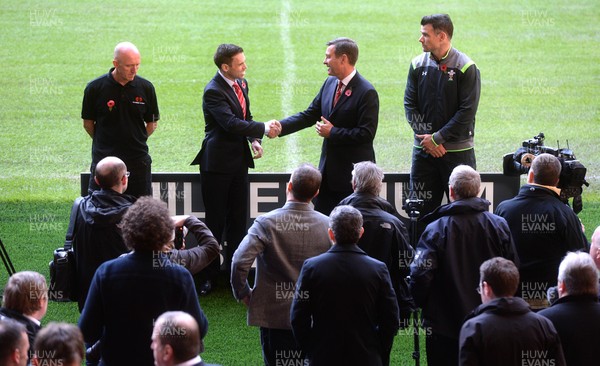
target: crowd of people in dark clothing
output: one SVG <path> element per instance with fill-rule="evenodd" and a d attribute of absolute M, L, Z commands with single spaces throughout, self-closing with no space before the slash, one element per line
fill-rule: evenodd
<path fill-rule="evenodd" d="M 493 215 L 487 201 L 480 197 L 480 173 L 463 164 L 453 170 L 449 183 L 450 202 L 422 218 L 426 227 L 416 244 L 410 244 L 408 231 L 393 206 L 379 196 L 384 173 L 371 161 L 354 165 L 352 184 L 354 192 L 337 206 L 328 217 L 314 210 L 311 201 L 318 194 L 321 178 L 319 170 L 305 163 L 293 171 L 287 188 L 287 204 L 258 218 L 234 254 L 230 277 L 234 297 L 248 306 L 248 325 L 259 326 L 265 365 L 276 365 L 284 360 L 300 360 L 312 365 L 387 365 L 396 332 L 414 323 L 424 330 L 428 365 L 511 365 L 547 362 L 556 365 L 593 365 L 593 343 L 600 338 L 600 315 L 598 269 L 600 265 L 600 228 L 593 234 L 591 246 L 584 237 L 581 223 L 555 192 L 560 168 L 552 155 L 539 155 L 531 166 L 528 182 L 516 197 L 500 204 Z M 165 204 L 148 196 L 130 200 L 122 193 L 126 187 L 126 166 L 113 156 L 98 163 L 96 171 L 102 189 L 84 198 L 80 206 L 76 246 L 78 269 L 93 276 L 80 275 L 80 326 L 58 323 L 40 327 L 48 305 L 48 290 L 44 276 L 27 270 L 11 276 L 4 289 L 3 306 L 0 310 L 1 359 L 12 360 L 13 364 L 43 365 L 44 357 L 54 357 L 71 366 L 86 360 L 86 364 L 153 364 L 158 357 L 175 362 L 193 360 L 205 366 L 200 356 L 209 321 L 200 307 L 192 276 L 218 257 L 219 245 L 201 220 L 190 216 L 170 216 Z M 173 249 L 175 227 L 184 225 L 200 244 L 192 248 Z M 191 328 L 196 342 L 184 342 L 178 337 L 166 337 L 160 326 L 188 335 Z M 247 284 L 252 264 L 256 262 L 254 286 Z M 421 309 L 420 321 L 410 323 L 416 309 Z M 537 226 L 530 225 L 536 218 L 546 218 Z M 281 226 L 292 217 L 295 225 Z"/>

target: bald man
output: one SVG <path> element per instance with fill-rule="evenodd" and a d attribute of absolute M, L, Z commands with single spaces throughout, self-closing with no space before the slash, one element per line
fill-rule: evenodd
<path fill-rule="evenodd" d="M 96 270 L 103 262 L 115 258 L 128 251 L 123 241 L 118 225 L 127 209 L 135 202 L 135 197 L 123 193 L 127 190 L 129 179 L 129 173 L 125 164 L 120 158 L 109 156 L 99 161 L 95 170 L 94 181 L 101 188 L 78 200 L 78 209 L 73 241 L 75 250 L 77 270 L 78 288 L 79 292 L 78 299 L 79 310 L 82 311 L 91 281 Z"/>
<path fill-rule="evenodd" d="M 82 108 L 83 127 L 92 139 L 92 159 L 89 192 L 100 189 L 94 178 L 97 163 L 106 156 L 117 156 L 126 163 L 131 174 L 127 193 L 136 197 L 152 194 L 151 179 L 151 158 L 148 152 L 147 140 L 157 127 L 159 112 L 155 90 L 151 82 L 137 75 L 141 60 L 140 52 L 135 45 L 129 42 L 122 42 L 116 45 L 114 52 L 113 66 L 108 73 L 90 82 L 85 89 Z"/>
<path fill-rule="evenodd" d="M 168 311 L 159 316 L 156 321 L 153 329 L 151 346 L 156 366 L 162 366 L 186 365 L 193 366 L 212 366 L 203 362 L 199 354 L 204 350 L 204 346 L 200 336 L 200 332 L 198 324 L 194 318 L 186 312 L 180 311 Z"/>

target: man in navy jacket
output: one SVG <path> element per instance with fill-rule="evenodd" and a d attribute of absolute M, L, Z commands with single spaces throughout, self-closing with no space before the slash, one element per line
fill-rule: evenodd
<path fill-rule="evenodd" d="M 150 343 L 154 322 L 162 312 L 173 310 L 185 311 L 194 317 L 202 330 L 201 337 L 205 336 L 208 326 L 208 322 L 199 305 L 193 280 L 188 270 L 170 261 L 163 248 L 174 238 L 174 223 L 165 204 L 150 197 L 141 197 L 125 214 L 122 221 L 123 237 L 126 245 L 134 251 L 129 255 L 106 262 L 99 267 L 92 281 L 90 289 L 79 323 L 86 343 L 92 344 L 101 339 L 101 365 L 153 365 L 153 357 Z"/>
<path fill-rule="evenodd" d="M 428 224 L 417 245 L 415 258 L 411 266 L 411 271 L 409 288 L 417 306 L 421 307 L 425 326 L 427 330 L 426 339 L 427 362 L 429 366 L 457 364 L 458 359 L 458 339 L 461 326 L 466 315 L 480 304 L 480 298 L 474 290 L 478 284 L 479 274 L 479 267 L 485 260 L 499 256 L 518 262 L 510 231 L 504 219 L 489 212 L 490 201 L 478 197 L 481 182 L 479 173 L 467 165 L 460 165 L 455 168 L 450 176 L 450 204 L 442 206 L 423 218 Z"/>

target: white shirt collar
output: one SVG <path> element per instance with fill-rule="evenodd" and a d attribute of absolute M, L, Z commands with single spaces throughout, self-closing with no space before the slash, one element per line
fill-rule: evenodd
<path fill-rule="evenodd" d="M 194 358 L 182 363 L 181 363 L 174 366 L 189 366 L 194 365 L 201 362 L 202 360 L 200 356 L 199 355 Z"/>
<path fill-rule="evenodd" d="M 222 74 L 220 70 L 218 70 L 219 75 L 227 82 L 229 86 L 233 88 L 233 86 L 235 82 L 229 79 Z"/>
<path fill-rule="evenodd" d="M 357 70 L 355 68 L 348 76 L 341 80 L 344 85 L 344 89 L 345 88 L 355 75 L 357 72 Z"/>
<path fill-rule="evenodd" d="M 37 319 L 31 316 L 27 315 L 24 314 L 24 316 L 31 320 L 33 322 L 37 325 L 41 325 L 41 324 L 40 320 Z"/>

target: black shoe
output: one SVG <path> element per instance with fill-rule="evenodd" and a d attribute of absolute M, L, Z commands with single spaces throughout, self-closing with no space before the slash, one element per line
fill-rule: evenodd
<path fill-rule="evenodd" d="M 199 289 L 199 293 L 201 296 L 205 296 L 209 294 L 211 292 L 212 288 L 212 284 L 210 280 L 207 280 L 200 285 Z"/>

